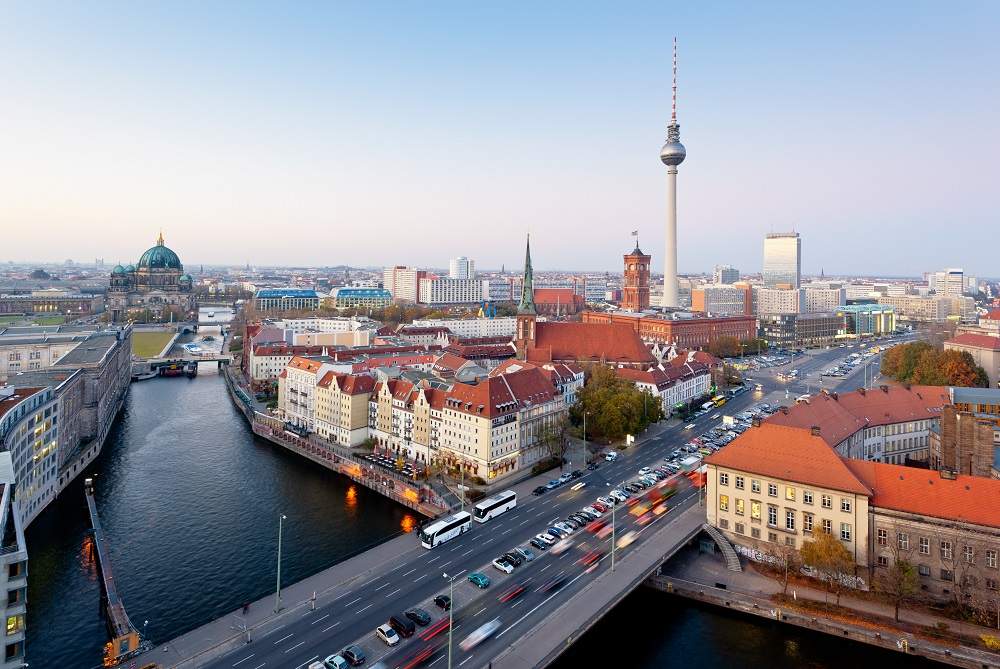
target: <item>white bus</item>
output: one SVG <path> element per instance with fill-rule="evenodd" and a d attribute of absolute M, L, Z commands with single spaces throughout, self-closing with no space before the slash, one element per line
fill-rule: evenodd
<path fill-rule="evenodd" d="M 483 524 L 492 518 L 501 514 L 515 507 L 516 505 L 516 493 L 511 490 L 507 490 L 484 500 L 475 505 L 473 509 L 473 516 L 476 521 Z"/>
<path fill-rule="evenodd" d="M 420 531 L 420 540 L 423 547 L 428 549 L 450 540 L 471 529 L 471 515 L 466 512 L 459 512 L 454 515 L 432 523 Z"/>

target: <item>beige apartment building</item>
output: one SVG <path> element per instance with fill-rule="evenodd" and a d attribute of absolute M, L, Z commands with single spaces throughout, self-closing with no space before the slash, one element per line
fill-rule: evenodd
<path fill-rule="evenodd" d="M 328 370 L 319 381 L 315 389 L 314 406 L 315 431 L 322 437 L 340 445 L 351 447 L 359 445 L 368 438 L 369 399 L 375 387 L 375 380 L 371 376 L 340 374 Z"/>

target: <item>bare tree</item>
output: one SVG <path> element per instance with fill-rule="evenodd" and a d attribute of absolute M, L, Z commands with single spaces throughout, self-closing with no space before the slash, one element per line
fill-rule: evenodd
<path fill-rule="evenodd" d="M 802 565 L 802 560 L 800 552 L 793 546 L 789 545 L 777 545 L 770 548 L 767 552 L 772 559 L 772 563 L 777 567 L 782 574 L 783 591 L 783 595 L 787 595 L 788 582 L 790 573 L 798 570 Z"/>

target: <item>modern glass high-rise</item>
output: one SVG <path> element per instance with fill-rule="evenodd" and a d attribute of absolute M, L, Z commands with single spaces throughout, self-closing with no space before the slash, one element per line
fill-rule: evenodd
<path fill-rule="evenodd" d="M 762 274 L 763 284 L 766 288 L 800 288 L 801 282 L 801 241 L 798 233 L 770 233 L 766 235 L 764 243 L 763 270 Z"/>
<path fill-rule="evenodd" d="M 449 278 L 454 279 L 475 279 L 475 264 L 473 260 L 463 256 L 461 257 L 450 259 Z"/>

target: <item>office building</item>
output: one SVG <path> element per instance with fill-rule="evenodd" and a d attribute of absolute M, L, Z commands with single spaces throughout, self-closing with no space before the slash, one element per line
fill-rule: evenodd
<path fill-rule="evenodd" d="M 254 309 L 261 313 L 277 313 L 291 311 L 317 311 L 321 301 L 321 297 L 314 289 L 289 288 L 265 289 L 259 289 L 256 293 L 253 300 Z"/>
<path fill-rule="evenodd" d="M 721 316 L 730 315 L 747 315 L 751 313 L 752 305 L 752 295 L 750 286 L 746 284 L 709 284 L 692 289 L 691 305 L 692 311 Z"/>
<path fill-rule="evenodd" d="M 754 286 L 754 305 L 755 313 L 763 315 L 768 314 L 795 314 L 803 311 L 804 293 L 803 289 L 789 288 L 771 288 L 759 286 Z"/>
<path fill-rule="evenodd" d="M 757 318 L 748 315 L 732 316 L 705 316 L 689 313 L 676 313 L 668 317 L 658 315 L 585 311 L 582 315 L 582 323 L 618 325 L 626 326 L 638 334 L 640 341 L 655 342 L 693 349 L 703 348 L 719 337 L 733 337 L 740 341 L 746 341 L 755 338 L 757 333 Z"/>
<path fill-rule="evenodd" d="M 880 336 L 892 333 L 896 327 L 894 307 L 887 304 L 854 304 L 839 307 L 835 312 L 844 316 L 846 334 L 860 337 L 869 336 Z"/>
<path fill-rule="evenodd" d="M 719 265 L 714 268 L 713 275 L 713 284 L 733 284 L 740 280 L 740 273 L 738 269 L 728 265 Z"/>
<path fill-rule="evenodd" d="M 399 265 L 385 268 L 383 272 L 383 287 L 391 293 L 393 300 L 412 303 L 418 302 L 420 297 L 420 281 L 428 276 L 427 271 L 405 266 Z"/>
<path fill-rule="evenodd" d="M 474 260 L 462 256 L 450 260 L 449 271 L 449 278 L 454 279 L 474 279 L 476 274 Z"/>
<path fill-rule="evenodd" d="M 843 288 L 819 287 L 806 286 L 802 291 L 803 300 L 802 307 L 802 311 L 806 313 L 827 312 L 836 311 L 842 306 L 846 304 L 846 292 Z"/>
<path fill-rule="evenodd" d="M 322 300 L 324 305 L 339 309 L 349 308 L 374 309 L 380 309 L 391 304 L 392 296 L 390 292 L 382 288 L 373 288 L 349 286 L 334 288 L 329 297 Z"/>
<path fill-rule="evenodd" d="M 897 318 L 913 321 L 930 322 L 939 322 L 947 320 L 952 308 L 951 298 L 939 296 L 927 296 L 907 295 L 905 296 L 880 296 L 876 299 L 878 304 L 892 307 Z"/>
<path fill-rule="evenodd" d="M 449 319 L 417 319 L 411 324 L 415 327 L 443 327 L 448 329 L 450 333 L 458 337 L 465 338 L 505 337 L 513 338 L 515 331 L 516 321 L 515 317 L 502 317 L 485 318 Z"/>
<path fill-rule="evenodd" d="M 762 274 L 763 286 L 770 289 L 779 288 L 799 289 L 801 284 L 801 241 L 798 233 L 770 233 L 765 236 L 763 251 L 763 269 Z"/>
<path fill-rule="evenodd" d="M 640 250 L 637 239 L 635 249 L 624 256 L 624 269 L 621 307 L 626 310 L 638 312 L 650 308 L 650 256 L 645 254 Z"/>
<path fill-rule="evenodd" d="M 931 289 L 938 295 L 954 297 L 959 297 L 965 294 L 967 290 L 963 269 L 959 268 L 949 268 L 941 271 L 935 272 L 928 277 Z"/>
<path fill-rule="evenodd" d="M 457 279 L 445 277 L 426 277 L 419 280 L 419 296 L 417 300 L 420 304 L 431 305 L 471 304 L 483 302 L 484 297 L 483 280 L 473 279 Z"/>

